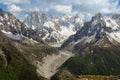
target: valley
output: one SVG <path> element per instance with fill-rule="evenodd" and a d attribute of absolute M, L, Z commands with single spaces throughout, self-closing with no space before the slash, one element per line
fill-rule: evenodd
<path fill-rule="evenodd" d="M 37 65 L 36 63 L 38 70 L 37 68 L 37 72 L 46 78 L 50 79 L 51 77 L 52 76 L 58 71 L 60 66 L 67 60 L 72 56 L 74 55 L 70 52 L 68 51 L 59 51 L 59 54 L 58 55 L 52 54 L 53 55 L 48 55 L 45 57 L 44 57 L 42 62 L 36 61 L 34 62 L 37 63 Z"/>

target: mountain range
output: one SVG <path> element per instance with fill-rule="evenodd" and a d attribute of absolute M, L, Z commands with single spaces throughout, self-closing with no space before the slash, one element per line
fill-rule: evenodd
<path fill-rule="evenodd" d="M 0 10 L 0 73 L 0 79 L 3 80 L 14 80 L 12 79 L 19 80 L 46 80 L 51 78 L 51 80 L 68 80 L 72 78 L 73 77 L 80 75 L 119 75 L 120 73 L 120 68 L 119 70 L 120 64 L 120 15 L 115 13 L 107 14 L 108 15 L 103 15 L 99 13 L 94 16 L 93 16 L 91 20 L 86 22 L 78 15 L 73 15 L 73 16 L 65 14 L 63 15 L 49 15 L 45 13 L 36 11 L 29 14 L 28 15 L 23 22 L 20 21 L 10 13 L 2 10 L 1 8 Z M 59 47 L 58 44 L 62 46 Z M 53 48 L 53 45 L 57 45 L 55 46 Z M 26 75 L 29 74 L 31 75 Z"/>

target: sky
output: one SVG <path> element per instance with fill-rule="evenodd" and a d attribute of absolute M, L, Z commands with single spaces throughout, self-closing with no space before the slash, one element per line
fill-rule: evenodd
<path fill-rule="evenodd" d="M 81 18 L 85 19 L 86 20 L 90 20 L 91 17 L 96 14 L 100 12 L 100 13 L 104 14 L 115 13 L 120 13 L 120 0 L 0 0 L 0 8 L 4 9 L 3 10 L 11 12 L 12 14 L 22 21 L 23 21 L 28 14 L 33 11 L 40 11 L 50 14 L 66 14 L 73 15 L 77 14 L 81 16 Z"/>

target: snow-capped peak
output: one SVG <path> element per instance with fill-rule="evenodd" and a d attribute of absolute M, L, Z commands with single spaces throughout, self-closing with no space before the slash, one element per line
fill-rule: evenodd
<path fill-rule="evenodd" d="M 102 39 L 105 37 L 109 39 L 113 44 L 117 42 L 120 43 L 120 25 L 117 23 L 120 23 L 120 20 L 116 18 L 113 18 L 109 16 L 102 16 L 100 13 L 92 17 L 91 21 L 85 23 L 83 27 L 79 30 L 78 30 L 76 34 L 72 36 L 63 44 L 61 48 L 65 48 L 66 46 L 70 45 L 74 44 L 72 45 L 78 45 L 76 44 L 82 43 L 82 44 L 84 43 L 85 45 L 89 43 L 93 43 L 91 44 L 98 42 L 99 42 L 99 39 L 101 42 L 101 39 Z M 103 41 L 104 41 L 103 39 L 102 42 Z"/>
<path fill-rule="evenodd" d="M 0 11 L 0 30 L 10 38 L 13 40 L 19 41 L 18 40 L 20 41 L 25 38 L 25 37 L 29 39 L 30 38 L 31 38 L 38 41 L 39 42 L 40 41 L 41 43 L 42 40 L 34 30 L 29 28 L 27 24 L 27 26 L 23 23 L 21 22 L 15 17 L 10 13 L 2 10 L 1 8 Z M 37 39 L 36 37 L 37 35 Z"/>
<path fill-rule="evenodd" d="M 42 26 L 45 20 L 46 22 L 47 18 L 47 15 L 46 14 L 42 12 L 34 11 L 35 12 L 31 12 L 24 21 L 25 25 L 26 24 L 31 28 L 35 29 L 39 26 Z"/>

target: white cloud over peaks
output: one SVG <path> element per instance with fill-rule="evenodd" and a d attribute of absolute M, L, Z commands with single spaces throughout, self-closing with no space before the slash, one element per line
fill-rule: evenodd
<path fill-rule="evenodd" d="M 120 13 L 120 6 L 118 9 L 118 1 L 120 0 L 117 0 L 113 2 L 110 1 L 112 0 L 73 0 L 75 1 L 68 4 L 72 4 L 73 8 L 72 6 L 73 11 L 71 12 L 78 12 L 78 15 L 80 13 L 84 15 L 86 20 L 87 19 L 89 18 L 90 20 L 91 16 L 92 16 L 99 12 L 104 13 Z"/>
<path fill-rule="evenodd" d="M 30 0 L 0 0 L 0 3 L 7 4 L 11 4 L 15 3 L 20 4 L 24 4 L 28 3 L 26 4 L 30 3 Z"/>
<path fill-rule="evenodd" d="M 24 16 L 26 14 L 32 11 L 39 11 L 39 10 L 44 12 L 48 12 L 50 14 L 56 14 L 54 13 L 58 14 L 60 13 L 73 14 L 71 15 L 77 14 L 83 17 L 84 19 L 89 20 L 90 20 L 92 16 L 99 12 L 107 14 L 105 13 L 120 13 L 120 6 L 119 2 L 120 0 L 0 0 L 0 3 L 8 4 L 9 8 L 8 10 L 13 12 L 18 12 L 22 11 L 20 14 L 21 17 L 21 15 Z M 18 5 L 18 4 L 22 4 L 23 5 Z M 15 4 L 14 6 L 11 4 Z M 23 15 L 21 13 L 23 12 Z M 17 14 L 19 17 L 18 13 Z"/>
<path fill-rule="evenodd" d="M 23 11 L 23 10 L 20 6 L 13 4 L 11 4 L 7 6 L 8 11 L 10 12 L 19 19 L 22 20 L 23 20 L 23 16 L 24 16 L 26 15 L 22 13 Z"/>
<path fill-rule="evenodd" d="M 58 12 L 63 13 L 76 14 L 74 13 L 81 15 L 83 17 L 85 18 L 83 19 L 90 20 L 92 16 L 100 12 L 103 13 L 120 13 L 120 7 L 118 7 L 118 4 L 119 0 L 45 0 L 46 4 L 47 4 L 48 12 L 53 9 Z M 37 0 L 40 1 L 42 2 L 42 0 Z M 52 4 L 52 8 L 51 6 Z M 41 5 L 40 7 L 42 7 Z"/>
<path fill-rule="evenodd" d="M 30 12 L 35 11 L 39 11 L 41 10 L 37 7 L 33 7 L 29 9 Z"/>
<path fill-rule="evenodd" d="M 8 6 L 8 10 L 11 12 L 15 12 L 13 13 L 17 12 L 21 12 L 23 10 L 18 6 L 17 6 L 14 4 Z"/>
<path fill-rule="evenodd" d="M 57 12 L 64 13 L 71 13 L 72 11 L 72 5 L 57 5 L 53 7 Z"/>

